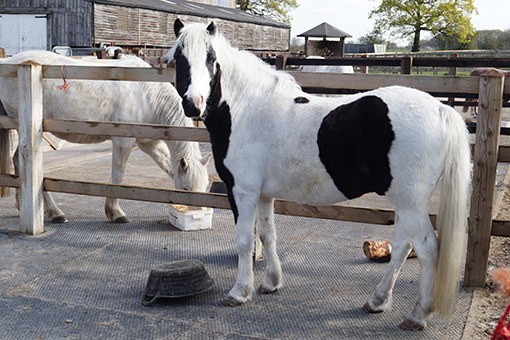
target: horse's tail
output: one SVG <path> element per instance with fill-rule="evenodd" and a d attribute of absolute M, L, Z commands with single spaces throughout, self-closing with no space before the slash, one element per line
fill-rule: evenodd
<path fill-rule="evenodd" d="M 11 162 L 10 157 L 11 153 L 10 149 L 11 149 L 10 143 L 11 145 L 10 130 L 8 129 L 4 129 L 0 128 L 0 174 L 6 174 L 11 173 Z M 0 186 L 0 198 L 8 197 L 10 193 L 10 187 L 4 187 Z M 6 115 L 2 104 L 0 101 L 0 115 Z"/>
<path fill-rule="evenodd" d="M 467 232 L 468 202 L 470 191 L 470 148 L 467 129 L 462 117 L 450 107 L 443 106 L 442 112 L 446 150 L 446 155 L 442 177 L 439 210 L 437 218 L 437 227 L 439 242 L 439 248 L 433 294 L 434 300 L 434 310 L 441 316 L 447 315 L 451 312 L 452 304 L 457 292 L 464 255 L 465 243 Z"/>

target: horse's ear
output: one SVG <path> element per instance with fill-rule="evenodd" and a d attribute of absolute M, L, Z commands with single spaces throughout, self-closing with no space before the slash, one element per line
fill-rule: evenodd
<path fill-rule="evenodd" d="M 200 159 L 200 161 L 202 164 L 202 165 L 206 166 L 208 164 L 212 157 L 212 153 L 208 153 L 208 154 L 204 156 L 204 157 Z"/>
<path fill-rule="evenodd" d="M 215 36 L 217 31 L 217 27 L 215 23 L 214 22 L 213 20 L 209 25 L 208 24 L 207 30 L 211 36 Z"/>
<path fill-rule="evenodd" d="M 180 19 L 178 18 L 177 18 L 174 23 L 174 32 L 177 38 L 180 34 L 180 32 L 184 25 Z"/>

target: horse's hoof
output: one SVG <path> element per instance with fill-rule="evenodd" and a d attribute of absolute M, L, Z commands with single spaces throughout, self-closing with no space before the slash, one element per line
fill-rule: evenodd
<path fill-rule="evenodd" d="M 423 322 L 419 322 L 405 318 L 399 325 L 401 329 L 414 331 L 418 330 L 422 330 L 425 328 L 426 324 Z"/>
<path fill-rule="evenodd" d="M 367 313 L 371 313 L 371 314 L 376 313 L 380 313 L 383 311 L 381 310 L 375 310 L 370 306 L 368 302 L 361 308 Z"/>
<path fill-rule="evenodd" d="M 269 294 L 274 293 L 278 291 L 278 288 L 270 289 L 268 289 L 262 285 L 260 287 L 259 285 L 258 291 L 263 294 Z"/>
<path fill-rule="evenodd" d="M 223 304 L 227 306 L 233 307 L 237 307 L 242 305 L 243 303 L 238 301 L 232 297 L 231 296 L 227 296 L 223 301 Z"/>
<path fill-rule="evenodd" d="M 57 223 L 59 224 L 66 223 L 68 222 L 67 218 L 63 215 L 59 215 L 61 216 L 57 216 L 53 218 L 52 219 L 52 223 Z"/>
<path fill-rule="evenodd" d="M 128 223 L 129 221 L 129 220 L 126 216 L 122 216 L 118 218 L 113 222 L 116 223 Z"/>

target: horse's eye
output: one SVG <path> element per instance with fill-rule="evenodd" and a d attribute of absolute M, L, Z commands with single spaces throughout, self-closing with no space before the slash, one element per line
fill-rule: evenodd
<path fill-rule="evenodd" d="M 211 52 L 207 54 L 207 63 L 212 64 L 214 64 L 216 61 L 216 57 L 215 53 L 211 53 Z"/>

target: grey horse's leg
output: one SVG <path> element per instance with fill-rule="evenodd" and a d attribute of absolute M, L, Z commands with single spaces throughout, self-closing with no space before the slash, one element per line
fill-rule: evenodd
<path fill-rule="evenodd" d="M 126 165 L 128 159 L 136 140 L 137 139 L 131 138 L 114 137 L 112 140 L 113 147 L 112 158 L 111 183 L 116 184 L 121 184 L 123 179 Z M 129 221 L 126 215 L 120 207 L 118 198 L 107 198 L 105 204 L 105 212 L 109 221 L 116 223 L 127 223 Z"/>
<path fill-rule="evenodd" d="M 59 209 L 57 205 L 53 199 L 51 193 L 46 191 L 43 191 L 44 206 L 44 210 L 45 216 L 49 219 L 54 223 L 64 223 L 68 222 L 68 221 L 63 212 Z M 19 145 L 14 154 L 13 159 L 15 174 L 19 174 Z M 16 190 L 16 207 L 19 211 L 20 207 L 21 198 L 20 197 L 21 191 L 18 187 Z"/>

